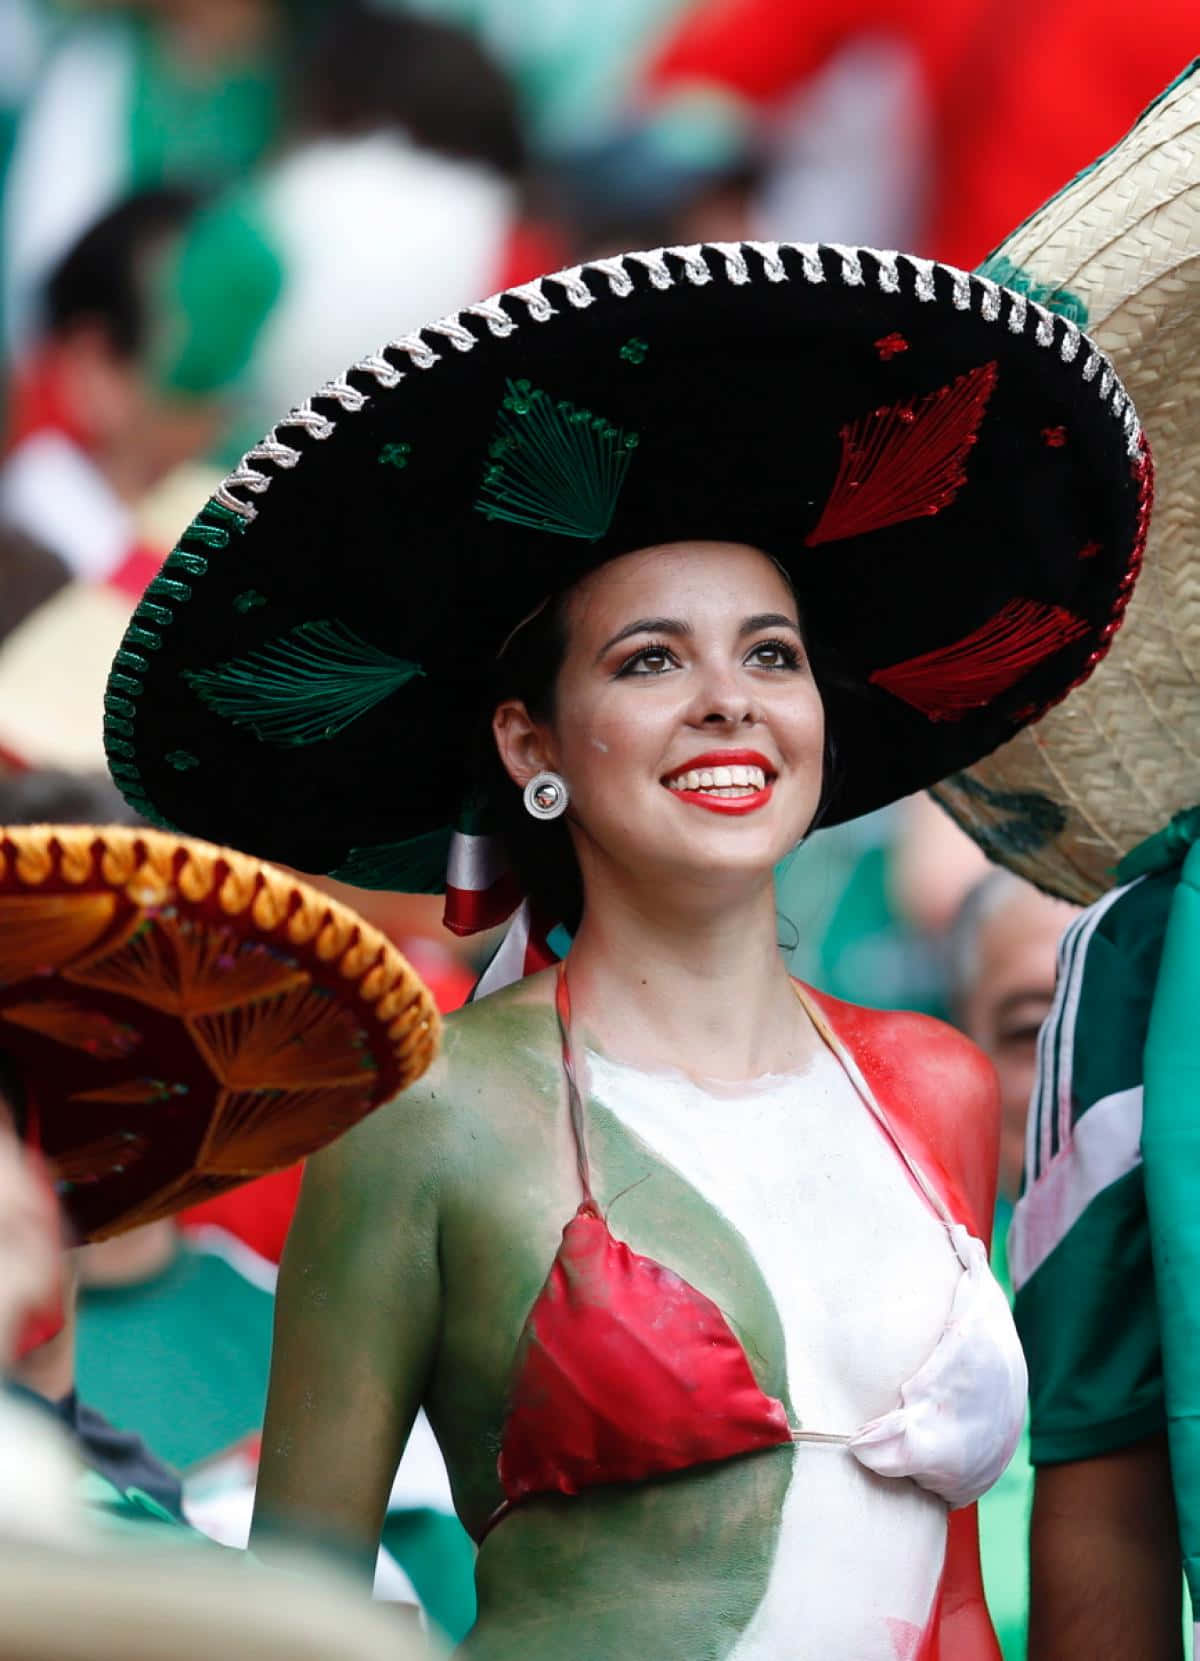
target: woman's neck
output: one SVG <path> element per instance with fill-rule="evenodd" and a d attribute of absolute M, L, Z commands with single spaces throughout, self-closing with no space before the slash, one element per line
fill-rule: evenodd
<path fill-rule="evenodd" d="M 629 1064 L 650 1069 L 672 1067 L 697 1078 L 741 1080 L 804 1067 L 821 1044 L 795 996 L 777 943 L 774 889 L 770 883 L 728 905 L 699 905 L 693 893 L 686 908 L 660 896 L 653 905 L 622 892 L 606 892 L 600 904 L 590 900 L 571 951 L 568 970 L 572 1002 L 580 1033 L 600 1051 Z"/>

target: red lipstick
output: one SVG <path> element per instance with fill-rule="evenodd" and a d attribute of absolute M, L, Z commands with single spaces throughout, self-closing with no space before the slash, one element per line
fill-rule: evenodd
<path fill-rule="evenodd" d="M 757 766 L 773 779 L 776 771 L 771 762 L 760 752 L 749 749 L 721 749 L 697 755 L 674 768 L 664 775 L 664 779 L 675 777 L 685 771 L 708 769 L 718 766 L 745 765 Z"/>
<path fill-rule="evenodd" d="M 726 749 L 704 753 L 689 760 L 665 775 L 664 781 L 685 772 L 733 766 L 753 766 L 761 769 L 766 777 L 765 787 L 749 795 L 737 797 L 719 797 L 702 790 L 671 790 L 671 794 L 683 801 L 719 814 L 744 815 L 759 810 L 770 800 L 777 771 L 761 752 L 747 749 Z"/>

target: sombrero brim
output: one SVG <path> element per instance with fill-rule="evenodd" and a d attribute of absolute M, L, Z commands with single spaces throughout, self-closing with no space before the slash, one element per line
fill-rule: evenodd
<path fill-rule="evenodd" d="M 1143 572 L 1119 636 L 1102 668 L 1064 704 L 974 767 L 937 787 L 936 798 L 991 856 L 1050 892 L 1085 905 L 1112 885 L 1118 861 L 1180 811 L 1200 801 L 1200 62 L 1182 76 L 1114 149 L 1047 204 L 997 251 L 985 268 L 1083 323 L 1111 357 L 1144 422 L 1157 462 L 1156 506 Z"/>
<path fill-rule="evenodd" d="M 1151 484 L 1137 418 L 1110 366 L 1073 324 L 988 281 L 908 256 L 803 245 L 743 244 L 678 249 L 598 261 L 506 293 L 390 346 L 324 389 L 251 452 L 189 528 L 147 592 L 117 656 L 106 700 L 106 742 L 114 776 L 141 813 L 369 887 L 438 887 L 488 675 L 502 641 L 545 597 L 621 551 L 695 536 L 752 543 L 783 562 L 798 591 L 840 765 L 828 822 L 852 817 L 922 787 L 991 750 L 1090 672 L 1117 627 L 1141 555 Z"/>
<path fill-rule="evenodd" d="M 95 1239 L 155 1219 L 304 1156 L 324 1145 L 421 1075 L 436 1052 L 440 1018 L 424 984 L 389 941 L 346 908 L 280 871 L 231 850 L 156 832 L 117 828 L 36 826 L 0 828 L 0 1050 L 11 1059 L 27 1096 L 25 1129 L 51 1162 L 70 1222 L 81 1237 Z"/>

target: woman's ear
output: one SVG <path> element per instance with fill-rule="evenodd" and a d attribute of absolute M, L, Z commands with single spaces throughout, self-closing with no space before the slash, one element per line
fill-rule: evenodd
<path fill-rule="evenodd" d="M 555 752 L 549 730 L 545 725 L 534 720 L 521 700 L 511 699 L 500 703 L 494 712 L 492 722 L 493 734 L 501 762 L 511 779 L 520 789 L 539 772 L 556 768 Z"/>

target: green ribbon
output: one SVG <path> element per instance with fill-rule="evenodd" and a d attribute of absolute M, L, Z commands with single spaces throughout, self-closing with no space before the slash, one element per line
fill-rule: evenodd
<path fill-rule="evenodd" d="M 1181 866 L 1170 910 L 1145 1047 L 1142 1156 L 1161 1340 L 1169 1449 L 1184 1571 L 1194 1607 L 1200 1608 L 1200 1203 L 1200 806 L 1176 815 L 1166 827 L 1129 854 L 1118 872 L 1123 880 Z"/>

